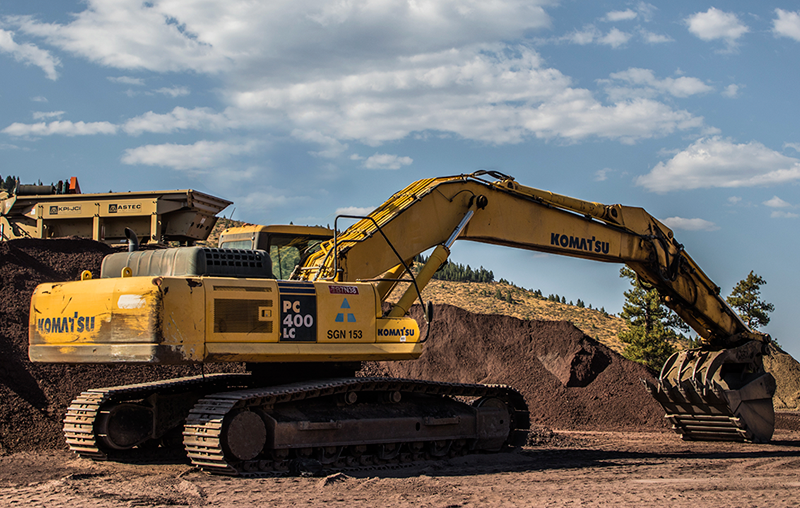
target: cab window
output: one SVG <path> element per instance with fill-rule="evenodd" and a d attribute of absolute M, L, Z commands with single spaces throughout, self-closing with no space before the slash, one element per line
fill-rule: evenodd
<path fill-rule="evenodd" d="M 312 253 L 318 248 L 318 245 L 329 238 L 322 237 L 279 235 L 275 234 L 270 236 L 270 247 L 269 251 L 272 262 L 273 272 L 274 276 L 278 279 L 287 279 L 300 261 L 302 256 Z"/>

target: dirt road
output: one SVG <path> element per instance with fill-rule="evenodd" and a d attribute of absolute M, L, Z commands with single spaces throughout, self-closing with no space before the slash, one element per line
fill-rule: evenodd
<path fill-rule="evenodd" d="M 87 507 L 146 506 L 371 506 L 394 507 L 550 506 L 800 506 L 800 431 L 778 430 L 772 443 L 764 445 L 725 443 L 683 442 L 670 432 L 650 432 L 630 434 L 603 432 L 560 432 L 544 438 L 545 443 L 508 454 L 466 457 L 401 469 L 343 473 L 320 478 L 287 477 L 246 479 L 208 476 L 184 464 L 139 465 L 93 463 L 64 452 L 22 453 L 0 457 L 0 506 Z"/>

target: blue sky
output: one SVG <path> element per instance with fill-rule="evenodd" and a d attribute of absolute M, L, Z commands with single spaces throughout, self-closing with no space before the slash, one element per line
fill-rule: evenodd
<path fill-rule="evenodd" d="M 794 328 L 800 272 L 796 265 L 800 203 L 800 127 L 797 86 L 800 81 L 800 13 L 795 2 L 665 2 L 421 0 L 279 1 L 264 2 L 188 0 L 49 2 L 28 0 L 0 2 L 0 175 L 17 174 L 23 182 L 51 182 L 77 175 L 85 192 L 195 188 L 235 201 L 234 218 L 259 223 L 332 224 L 337 212 L 366 212 L 415 179 L 492 169 L 511 175 L 524 184 L 592 201 L 641 206 L 673 228 L 679 241 L 727 295 L 735 283 L 753 270 L 768 281 L 761 294 L 776 307 L 767 330 L 797 357 L 800 353 L 800 338 Z M 488 268 L 519 285 L 620 312 L 626 285 L 615 266 L 463 242 L 456 244 L 451 260 Z"/>

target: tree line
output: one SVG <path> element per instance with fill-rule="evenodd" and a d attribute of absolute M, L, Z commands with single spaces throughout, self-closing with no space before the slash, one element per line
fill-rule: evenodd
<path fill-rule="evenodd" d="M 491 270 L 487 270 L 482 266 L 476 270 L 470 266 L 452 262 L 448 260 L 442 266 L 433 276 L 432 279 L 457 282 L 478 282 L 489 283 L 494 282 L 494 275 Z M 576 306 L 580 308 L 587 308 L 586 303 L 579 298 L 576 303 L 566 301 L 566 297 L 555 294 L 551 294 L 545 297 L 540 289 L 530 289 L 532 296 L 539 299 L 562 304 Z M 488 293 L 484 296 L 491 296 L 511 304 L 517 303 L 510 289 L 505 293 L 498 287 L 494 294 Z M 415 262 L 424 264 L 429 258 L 421 254 L 415 258 Z M 508 280 L 502 278 L 498 282 L 524 291 Z M 596 310 L 607 316 L 605 308 L 593 309 L 590 303 L 587 309 Z"/>
<path fill-rule="evenodd" d="M 494 281 L 494 275 L 492 271 L 484 269 L 483 265 L 479 269 L 474 269 L 467 265 L 446 261 L 434 275 L 433 279 L 439 280 L 461 282 L 479 282 L 488 283 Z M 424 264 L 430 259 L 421 254 L 416 257 L 415 261 Z"/>
<path fill-rule="evenodd" d="M 19 178 L 15 176 L 8 175 L 4 180 L 0 175 L 0 191 L 5 191 L 9 196 L 13 195 L 14 191 L 16 187 L 19 182 Z"/>

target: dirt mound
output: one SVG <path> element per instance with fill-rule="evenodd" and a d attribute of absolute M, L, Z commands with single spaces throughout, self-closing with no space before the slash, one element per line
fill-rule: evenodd
<path fill-rule="evenodd" d="M 30 363 L 27 353 L 29 308 L 31 295 L 37 284 L 44 282 L 75 280 L 85 268 L 97 276 L 103 256 L 113 251 L 107 245 L 90 240 L 75 239 L 42 240 L 34 239 L 0 242 L 0 363 L 0 454 L 26 450 L 65 447 L 61 431 L 63 415 L 70 401 L 82 391 L 91 388 L 141 382 L 200 373 L 197 367 L 75 365 Z"/>
<path fill-rule="evenodd" d="M 654 380 L 653 374 L 643 366 L 630 362 L 565 321 L 527 321 L 505 316 L 472 314 L 462 309 L 447 305 L 437 305 L 429 340 L 421 357 L 415 361 L 401 362 L 379 362 L 366 366 L 367 370 L 377 374 L 452 382 L 481 383 L 500 383 L 512 386 L 522 393 L 529 405 L 532 424 L 564 429 L 637 429 L 666 427 L 663 411 L 644 389 L 641 379 Z"/>
<path fill-rule="evenodd" d="M 770 354 L 764 357 L 764 363 L 765 369 L 775 377 L 777 384 L 777 389 L 773 400 L 775 409 L 780 410 L 793 410 L 800 409 L 800 363 L 788 354 L 776 347 L 770 346 Z"/>

